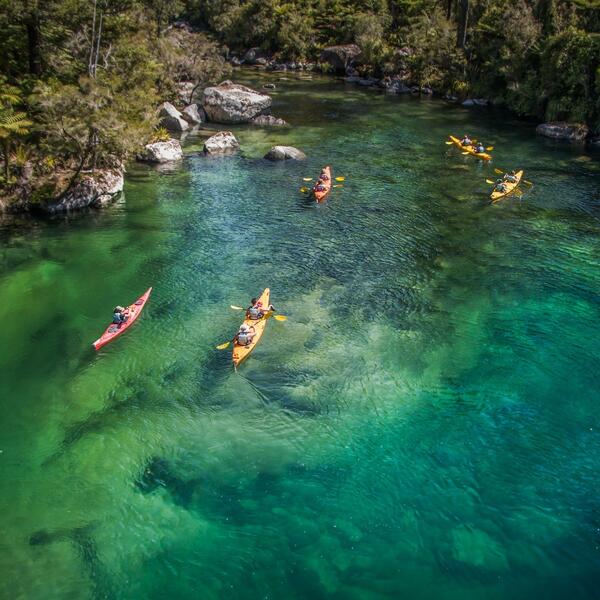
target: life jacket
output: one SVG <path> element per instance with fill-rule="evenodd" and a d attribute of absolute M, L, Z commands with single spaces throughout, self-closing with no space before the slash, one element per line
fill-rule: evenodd
<path fill-rule="evenodd" d="M 249 342 L 249 333 L 247 332 L 239 332 L 237 338 L 238 343 L 241 345 L 247 345 Z"/>
<path fill-rule="evenodd" d="M 248 309 L 247 313 L 249 318 L 253 320 L 257 320 L 261 318 L 262 316 L 262 310 L 256 306 L 253 306 Z"/>

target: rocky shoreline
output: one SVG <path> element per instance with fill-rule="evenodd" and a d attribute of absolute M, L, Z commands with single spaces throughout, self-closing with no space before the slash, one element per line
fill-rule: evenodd
<path fill-rule="evenodd" d="M 159 124 L 170 135 L 147 144 L 135 157 L 140 162 L 158 164 L 182 161 L 184 154 L 180 141 L 172 135 L 178 136 L 205 123 L 229 125 L 243 124 L 264 127 L 280 127 L 288 125 L 285 121 L 271 114 L 272 98 L 263 90 L 274 89 L 275 84 L 265 84 L 261 91 L 227 80 L 199 91 L 190 89 L 189 82 L 180 83 L 180 109 L 170 102 L 163 102 L 157 109 Z M 54 175 L 55 188 L 66 190 L 53 199 L 42 201 L 33 194 L 31 186 L 26 177 L 20 182 L 10 202 L 0 200 L 0 211 L 55 214 L 90 207 L 100 207 L 112 202 L 123 190 L 125 165 L 117 166 L 81 173 L 74 183 L 59 185 L 55 182 L 68 180 L 68 173 L 58 173 Z M 437 96 L 448 102 L 468 107 L 483 108 L 495 106 L 493 102 L 482 98 L 462 98 L 441 94 L 432 88 L 412 85 L 406 73 L 380 78 L 359 76 L 355 62 L 361 51 L 355 44 L 325 48 L 320 59 L 346 83 L 398 95 Z M 600 146 L 600 138 L 591 138 L 588 126 L 578 123 L 553 122 L 537 125 L 536 134 L 553 139 Z M 274 71 L 322 71 L 322 63 L 279 63 L 263 54 L 257 49 L 249 49 L 241 59 L 233 56 L 228 59 L 235 66 L 248 65 L 252 68 Z M 203 150 L 206 155 L 232 154 L 240 150 L 240 145 L 232 131 L 217 131 L 205 141 Z M 263 158 L 270 160 L 303 160 L 307 156 L 300 150 L 290 146 L 274 146 Z"/>

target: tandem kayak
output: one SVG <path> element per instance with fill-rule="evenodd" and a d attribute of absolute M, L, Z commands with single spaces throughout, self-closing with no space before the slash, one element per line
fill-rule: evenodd
<path fill-rule="evenodd" d="M 332 185 L 331 169 L 328 165 L 322 169 L 325 172 L 329 179 L 325 182 L 321 182 L 325 189 L 321 191 L 316 191 L 316 184 L 313 189 L 313 193 L 316 201 L 320 202 L 324 201 L 330 192 Z"/>
<path fill-rule="evenodd" d="M 234 344 L 232 357 L 232 361 L 235 367 L 245 360 L 254 349 L 263 335 L 268 317 L 265 316 L 260 319 L 256 320 L 246 318 L 243 323 L 254 328 L 255 334 L 250 344 L 246 345 L 241 345 L 236 342 Z M 258 299 L 256 306 L 265 310 L 270 306 L 270 289 L 266 288 Z"/>
<path fill-rule="evenodd" d="M 452 143 L 464 151 L 480 159 L 487 161 L 491 160 L 492 156 L 487 153 L 480 153 L 476 152 L 472 146 L 463 146 L 460 140 L 453 136 L 449 136 Z"/>
<path fill-rule="evenodd" d="M 515 173 L 516 178 L 516 182 L 512 183 L 505 181 L 505 185 L 506 189 L 504 192 L 494 191 L 491 194 L 491 199 L 493 203 L 507 196 L 513 192 L 518 187 L 525 171 L 520 170 Z"/>
<path fill-rule="evenodd" d="M 132 304 L 128 306 L 125 312 L 128 318 L 124 323 L 118 324 L 111 323 L 100 338 L 93 343 L 94 350 L 98 350 L 126 331 L 138 318 L 147 302 L 153 287 L 150 287 L 145 293 Z"/>

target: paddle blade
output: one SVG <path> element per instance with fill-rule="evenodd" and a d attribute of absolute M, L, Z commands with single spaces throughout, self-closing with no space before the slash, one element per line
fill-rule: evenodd
<path fill-rule="evenodd" d="M 274 319 L 278 321 L 285 321 L 287 320 L 287 316 L 281 315 L 274 315 Z"/>
<path fill-rule="evenodd" d="M 340 188 L 345 186 L 342 184 L 335 184 L 331 187 L 336 188 Z"/>
<path fill-rule="evenodd" d="M 471 153 L 469 152 L 462 152 L 463 155 L 468 155 Z"/>
<path fill-rule="evenodd" d="M 305 177 L 304 176 L 303 181 L 309 182 L 307 181 L 311 181 L 314 179 L 310 177 Z"/>
<path fill-rule="evenodd" d="M 485 149 L 489 152 L 493 151 L 494 150 L 494 146 L 489 146 Z"/>
<path fill-rule="evenodd" d="M 345 177 L 341 176 L 335 178 L 336 181 L 345 181 Z"/>
<path fill-rule="evenodd" d="M 494 169 L 495 173 L 500 174 L 504 174 L 504 171 L 501 170 L 497 168 Z"/>
<path fill-rule="evenodd" d="M 301 189 L 300 187 L 300 192 L 303 193 L 307 193 L 309 190 L 310 189 L 306 187 L 302 187 Z"/>
<path fill-rule="evenodd" d="M 242 307 L 237 306 L 233 305 L 230 305 L 230 308 L 236 310 L 244 310 L 244 308 Z"/>
<path fill-rule="evenodd" d="M 216 345 L 216 349 L 220 350 L 224 350 L 224 349 L 228 348 L 231 343 L 229 340 L 228 342 L 221 344 L 217 346 Z"/>
<path fill-rule="evenodd" d="M 533 186 L 533 183 L 527 180 L 522 180 L 523 183 L 529 185 L 529 186 Z"/>
<path fill-rule="evenodd" d="M 495 182 L 489 179 L 487 179 L 485 180 L 487 184 L 494 185 L 495 183 Z"/>
<path fill-rule="evenodd" d="M 448 145 L 453 145 L 453 142 L 449 141 L 446 141 L 445 144 Z"/>

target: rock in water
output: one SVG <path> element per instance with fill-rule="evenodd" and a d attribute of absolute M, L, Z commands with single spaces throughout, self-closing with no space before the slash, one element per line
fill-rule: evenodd
<path fill-rule="evenodd" d="M 268 95 L 229 81 L 225 81 L 217 86 L 206 88 L 203 93 L 202 105 L 207 114 L 209 120 L 218 123 L 246 123 L 271 107 L 272 99 Z"/>
<path fill-rule="evenodd" d="M 259 115 L 251 120 L 250 123 L 254 125 L 263 126 L 283 126 L 288 125 L 286 121 L 280 118 L 277 118 L 271 115 Z"/>
<path fill-rule="evenodd" d="M 355 44 L 348 44 L 344 45 L 340 45 L 327 47 L 323 49 L 320 56 L 320 60 L 329 64 L 338 72 L 346 72 L 346 69 L 353 64 L 356 58 L 361 54 L 361 50 L 359 46 Z"/>
<path fill-rule="evenodd" d="M 199 124 L 206 121 L 204 110 L 194 103 L 189 105 L 183 110 L 182 117 L 187 121 L 192 124 Z"/>
<path fill-rule="evenodd" d="M 124 170 L 122 169 L 107 169 L 97 170 L 92 174 L 83 175 L 81 179 L 65 194 L 55 202 L 49 203 L 43 206 L 43 210 L 52 214 L 74 210 L 92 206 L 99 206 L 107 203 L 122 192 L 124 183 Z"/>
<path fill-rule="evenodd" d="M 266 56 L 264 52 L 258 47 L 248 49 L 241 60 L 246 64 L 252 65 L 261 64 L 266 64 Z"/>
<path fill-rule="evenodd" d="M 226 154 L 236 152 L 240 147 L 239 143 L 232 132 L 225 131 L 221 131 L 206 140 L 204 146 L 204 152 L 208 154 Z"/>
<path fill-rule="evenodd" d="M 152 143 L 145 146 L 145 152 L 138 156 L 138 160 L 145 162 L 158 163 L 164 163 L 179 160 L 183 158 L 183 153 L 181 145 L 179 141 L 174 139 L 169 139 L 171 140 Z"/>
<path fill-rule="evenodd" d="M 278 160 L 285 160 L 289 159 L 298 160 L 303 160 L 307 157 L 302 151 L 294 147 L 288 146 L 275 146 L 263 157 L 266 159 L 275 161 Z"/>
<path fill-rule="evenodd" d="M 561 139 L 580 142 L 584 140 L 587 136 L 589 131 L 587 125 L 577 123 L 555 122 L 549 122 L 537 126 L 536 133 L 554 139 Z"/>
<path fill-rule="evenodd" d="M 172 132 L 181 132 L 186 131 L 189 127 L 188 123 L 184 120 L 182 113 L 175 108 L 170 102 L 164 102 L 159 108 L 159 114 L 161 126 Z"/>

